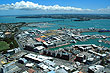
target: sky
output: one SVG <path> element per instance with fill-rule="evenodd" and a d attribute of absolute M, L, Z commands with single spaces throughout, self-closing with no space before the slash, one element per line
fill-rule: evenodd
<path fill-rule="evenodd" d="M 0 0 L 0 15 L 15 15 L 30 14 L 70 14 L 68 13 L 73 14 L 79 14 L 77 13 L 82 14 L 110 14 L 110 0 Z"/>

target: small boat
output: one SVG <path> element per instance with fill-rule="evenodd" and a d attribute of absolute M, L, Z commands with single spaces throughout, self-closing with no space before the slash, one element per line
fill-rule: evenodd
<path fill-rule="evenodd" d="M 106 37 L 104 36 L 101 37 L 104 39 L 106 39 Z"/>
<path fill-rule="evenodd" d="M 77 43 L 77 41 L 76 40 L 72 40 L 69 42 L 73 43 Z"/>
<path fill-rule="evenodd" d="M 98 40 L 99 43 L 103 42 L 101 41 L 103 40 Z"/>

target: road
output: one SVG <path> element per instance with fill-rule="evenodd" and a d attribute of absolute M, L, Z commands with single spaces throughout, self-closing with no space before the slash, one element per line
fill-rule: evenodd
<path fill-rule="evenodd" d="M 22 50 L 23 50 L 23 46 L 21 44 L 17 39 L 15 36 L 14 38 L 18 44 L 21 49 Z"/>

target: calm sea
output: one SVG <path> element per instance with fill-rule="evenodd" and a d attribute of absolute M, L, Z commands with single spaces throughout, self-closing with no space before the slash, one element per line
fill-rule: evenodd
<path fill-rule="evenodd" d="M 45 18 L 17 18 L 14 16 L 9 16 L 5 17 L 0 17 L 0 23 L 10 23 L 23 22 L 38 22 L 49 21 L 53 21 L 55 22 L 51 22 L 49 23 L 54 23 L 58 26 L 54 27 L 55 29 L 59 27 L 63 27 L 74 28 L 91 28 L 89 27 L 101 28 L 110 29 L 110 19 L 102 19 L 98 20 L 97 18 L 97 20 L 85 21 L 71 21 L 71 19 L 59 19 Z M 53 20 L 65 20 L 63 21 L 56 21 L 56 22 Z"/>

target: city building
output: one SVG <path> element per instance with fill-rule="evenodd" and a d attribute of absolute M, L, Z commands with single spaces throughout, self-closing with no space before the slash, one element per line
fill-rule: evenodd
<path fill-rule="evenodd" d="M 17 66 L 16 66 L 14 61 L 11 62 L 2 66 L 2 73 L 13 73 L 18 71 L 19 70 L 21 69 Z"/>
<path fill-rule="evenodd" d="M 104 67 L 100 65 L 93 65 L 95 66 L 90 66 L 88 69 L 88 73 L 104 73 Z"/>

